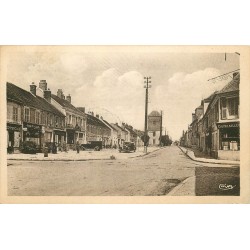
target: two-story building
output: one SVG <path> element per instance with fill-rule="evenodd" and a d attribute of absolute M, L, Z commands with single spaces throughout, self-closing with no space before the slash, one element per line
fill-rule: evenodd
<path fill-rule="evenodd" d="M 117 131 L 117 135 L 118 147 L 122 147 L 124 142 L 125 142 L 128 136 L 127 134 L 129 133 L 121 126 L 117 124 L 119 123 L 111 123 L 111 124 Z"/>
<path fill-rule="evenodd" d="M 8 144 L 13 146 L 15 150 L 16 149 L 20 148 L 20 142 L 28 141 L 32 141 L 36 143 L 38 150 L 41 150 L 45 143 L 54 141 L 53 132 L 55 128 L 63 127 L 65 120 L 65 116 L 45 99 L 37 95 L 37 87 L 33 82 L 30 86 L 30 92 L 27 91 L 11 83 L 7 83 L 7 110 L 8 118 L 7 122 L 8 138 Z M 45 132 L 48 128 L 51 132 L 48 136 Z M 10 130 L 14 131 L 14 134 L 10 131 Z"/>
<path fill-rule="evenodd" d="M 90 112 L 85 114 L 86 116 L 86 132 L 87 130 L 86 139 L 88 141 L 102 141 L 103 148 L 104 147 L 108 147 L 110 146 L 112 142 L 111 137 L 111 128 L 100 119 L 99 115 L 94 116 L 94 112 Z M 85 109 L 81 107 L 80 107 L 77 109 L 84 111 Z"/>
<path fill-rule="evenodd" d="M 196 130 L 199 137 L 199 143 L 197 143 L 198 148 L 204 152 L 215 158 L 231 160 L 240 160 L 240 139 L 239 102 L 239 95 L 240 73 L 233 73 L 233 79 L 220 90 L 215 92 L 206 99 L 202 101 L 202 109 L 205 115 L 201 115 L 198 119 L 195 118 L 187 132 L 188 133 L 187 146 L 189 146 L 195 142 L 197 137 Z"/>

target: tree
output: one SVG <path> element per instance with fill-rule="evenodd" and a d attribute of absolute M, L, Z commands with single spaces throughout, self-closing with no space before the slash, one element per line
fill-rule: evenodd
<path fill-rule="evenodd" d="M 142 135 L 141 138 L 142 141 L 148 145 L 148 144 L 150 137 L 147 135 L 148 136 Z"/>
<path fill-rule="evenodd" d="M 164 135 L 160 138 L 158 139 L 161 139 L 161 144 L 164 146 L 168 146 L 172 144 L 172 140 L 170 139 L 168 135 Z"/>

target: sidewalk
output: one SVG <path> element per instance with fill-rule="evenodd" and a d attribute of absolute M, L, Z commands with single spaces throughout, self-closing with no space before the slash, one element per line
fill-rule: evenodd
<path fill-rule="evenodd" d="M 194 176 L 190 177 L 189 177 L 177 186 L 170 191 L 167 195 L 168 196 L 195 196 L 195 185 L 196 177 Z"/>
<path fill-rule="evenodd" d="M 190 148 L 186 148 L 178 146 L 182 151 L 184 153 L 191 159 L 198 162 L 207 163 L 221 164 L 230 165 L 240 165 L 240 161 L 221 160 L 215 159 L 199 158 L 195 157 L 194 153 Z"/>
<path fill-rule="evenodd" d="M 71 150 L 67 152 L 59 152 L 56 154 L 49 154 L 48 157 L 44 157 L 44 153 L 30 154 L 8 154 L 7 156 L 7 160 L 15 160 L 36 161 L 77 161 L 98 160 L 112 160 L 110 156 L 114 156 L 116 160 L 133 158 L 137 157 L 141 157 L 145 155 L 144 151 L 144 147 L 141 147 L 137 148 L 136 152 L 126 153 L 119 153 L 119 151 L 114 149 L 104 149 L 100 151 L 81 151 L 78 153 L 75 151 Z M 147 154 L 156 151 L 160 149 L 159 147 L 148 147 L 147 150 Z"/>

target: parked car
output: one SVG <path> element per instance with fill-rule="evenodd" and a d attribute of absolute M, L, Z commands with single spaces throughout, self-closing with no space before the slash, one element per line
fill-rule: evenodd
<path fill-rule="evenodd" d="M 119 152 L 123 152 L 127 153 L 130 152 L 134 152 L 136 151 L 136 147 L 134 143 L 132 142 L 124 142 L 122 147 L 119 148 Z"/>
<path fill-rule="evenodd" d="M 100 151 L 102 148 L 102 141 L 89 141 L 89 142 L 85 144 L 81 144 L 81 150 L 91 150 Z"/>

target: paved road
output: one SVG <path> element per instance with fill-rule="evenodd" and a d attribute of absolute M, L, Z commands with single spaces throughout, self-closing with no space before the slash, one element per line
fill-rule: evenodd
<path fill-rule="evenodd" d="M 184 155 L 179 148 L 175 146 L 164 148 L 145 156 L 131 159 L 117 160 L 95 161 L 69 162 L 61 161 L 41 162 L 9 161 L 8 172 L 8 195 L 43 196 L 150 196 L 165 195 L 189 177 L 194 177 L 195 173 L 196 167 L 219 167 L 215 164 L 211 164 L 199 163 L 191 160 Z"/>

